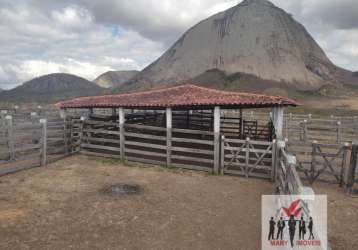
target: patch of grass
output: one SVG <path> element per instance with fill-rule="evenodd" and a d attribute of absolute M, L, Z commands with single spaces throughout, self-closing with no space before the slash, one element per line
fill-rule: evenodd
<path fill-rule="evenodd" d="M 105 164 L 110 164 L 115 165 L 122 164 L 122 161 L 119 159 L 112 158 L 100 157 L 94 156 L 93 158 L 98 162 Z"/>

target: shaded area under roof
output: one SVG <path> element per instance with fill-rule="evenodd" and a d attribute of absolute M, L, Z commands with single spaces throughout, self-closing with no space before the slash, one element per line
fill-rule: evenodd
<path fill-rule="evenodd" d="M 278 106 L 298 106 L 297 102 L 291 99 L 283 97 L 248 93 L 234 92 L 225 91 L 207 88 L 189 84 L 166 88 L 132 93 L 113 95 L 85 97 L 76 98 L 68 101 L 63 101 L 56 104 L 56 106 L 63 109 L 66 108 L 112 108 L 119 107 L 133 109 L 162 109 L 168 107 L 175 109 L 186 108 L 210 108 L 215 106 L 219 106 L 225 108 L 264 108 Z"/>

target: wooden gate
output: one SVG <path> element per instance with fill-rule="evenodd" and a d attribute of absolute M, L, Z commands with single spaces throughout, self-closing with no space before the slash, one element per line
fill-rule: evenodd
<path fill-rule="evenodd" d="M 274 175 L 273 167 L 274 165 L 275 145 L 275 141 L 271 142 L 245 140 L 231 139 L 222 138 L 221 147 L 221 170 L 222 174 L 228 174 L 241 175 L 247 177 L 256 177 L 269 179 L 273 179 Z"/>
<path fill-rule="evenodd" d="M 310 181 L 310 183 L 314 183 L 317 179 L 327 181 L 332 181 L 341 185 L 343 184 L 345 178 L 344 174 L 346 170 L 347 166 L 349 162 L 350 144 L 322 144 L 314 142 L 312 143 L 305 143 L 294 141 L 288 143 L 287 151 L 297 157 L 297 165 L 300 172 L 304 174 L 304 177 Z"/>

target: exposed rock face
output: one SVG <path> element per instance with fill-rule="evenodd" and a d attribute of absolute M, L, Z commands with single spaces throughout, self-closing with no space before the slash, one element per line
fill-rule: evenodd
<path fill-rule="evenodd" d="M 96 85 L 96 84 L 85 79 L 71 74 L 55 73 L 57 74 L 51 74 L 35 78 L 11 90 L 0 92 L 0 100 L 5 102 L 18 103 L 28 103 L 33 102 L 38 103 L 42 102 L 46 103 L 81 96 L 99 95 L 103 93 L 104 89 Z"/>
<path fill-rule="evenodd" d="M 122 84 L 128 81 L 136 75 L 140 71 L 133 70 L 131 71 L 110 71 L 103 74 L 96 78 L 94 81 L 96 84 L 104 88 L 117 88 L 122 86 Z"/>
<path fill-rule="evenodd" d="M 238 72 L 254 75 L 261 79 L 287 83 L 293 88 L 305 90 L 318 89 L 324 84 L 330 83 L 335 84 L 342 84 L 340 80 L 350 73 L 339 68 L 332 64 L 323 51 L 302 25 L 294 20 L 291 15 L 266 0 L 245 0 L 238 5 L 224 12 L 219 13 L 199 23 L 188 31 L 163 55 L 156 61 L 146 68 L 123 87 L 129 89 L 139 89 L 147 85 L 151 87 L 158 85 L 170 85 L 191 79 L 211 69 L 218 69 L 229 75 Z"/>

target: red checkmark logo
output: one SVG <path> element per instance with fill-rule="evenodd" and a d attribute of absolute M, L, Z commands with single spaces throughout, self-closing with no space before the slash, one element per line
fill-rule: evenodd
<path fill-rule="evenodd" d="M 298 208 L 298 206 L 301 200 L 299 199 L 291 203 L 289 207 L 288 208 L 284 207 L 283 208 L 283 209 L 288 217 L 291 217 L 289 216 L 294 215 L 294 217 L 297 217 L 301 211 L 302 209 L 303 208 Z"/>

